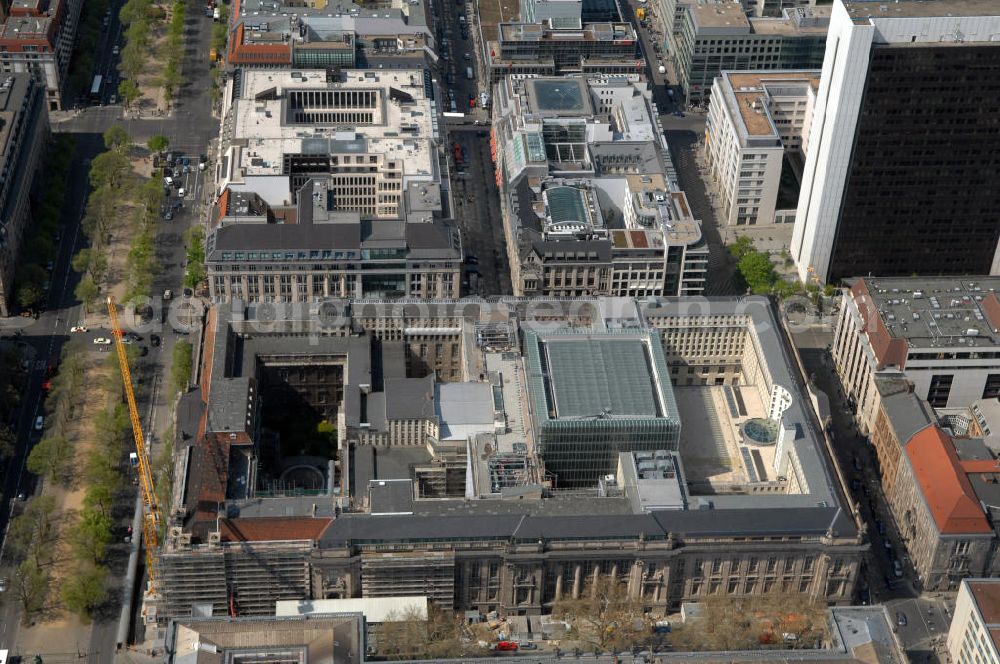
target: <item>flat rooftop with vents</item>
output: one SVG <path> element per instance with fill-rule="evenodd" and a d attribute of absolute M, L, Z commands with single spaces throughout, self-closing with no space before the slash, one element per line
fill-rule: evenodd
<path fill-rule="evenodd" d="M 996 294 L 1000 287 L 1000 277 L 977 277 L 958 278 L 911 277 L 889 278 L 870 278 L 859 280 L 867 288 L 867 292 L 857 288 L 853 289 L 856 303 L 868 313 L 877 313 L 879 320 L 891 338 L 904 339 L 910 348 L 927 348 L 962 344 L 974 347 L 1000 347 L 1000 300 Z"/>

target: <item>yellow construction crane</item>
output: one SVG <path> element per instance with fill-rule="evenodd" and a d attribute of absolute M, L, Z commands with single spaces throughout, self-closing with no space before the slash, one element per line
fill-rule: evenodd
<path fill-rule="evenodd" d="M 157 572 L 155 557 L 158 546 L 158 530 L 160 522 L 160 515 L 156 500 L 153 478 L 141 423 L 136 404 L 123 334 L 118 322 L 116 306 L 113 297 L 108 296 L 107 304 L 122 377 L 134 436 L 140 485 L 144 504 L 143 525 L 143 534 L 150 594 L 155 594 L 156 588 Z"/>

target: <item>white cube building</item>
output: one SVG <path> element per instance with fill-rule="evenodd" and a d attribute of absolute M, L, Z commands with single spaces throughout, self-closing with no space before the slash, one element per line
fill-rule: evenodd
<path fill-rule="evenodd" d="M 733 228 L 795 222 L 794 209 L 776 210 L 784 157 L 787 149 L 790 158 L 802 160 L 808 145 L 808 132 L 821 74 L 817 70 L 723 72 L 714 82 L 706 128 L 705 152 L 712 181 L 719 195 L 726 224 Z"/>

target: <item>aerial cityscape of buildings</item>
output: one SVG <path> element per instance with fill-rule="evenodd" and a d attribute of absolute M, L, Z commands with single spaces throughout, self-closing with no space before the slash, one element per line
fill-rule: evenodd
<path fill-rule="evenodd" d="M 1000 662 L 1000 142 L 1000 7 L 995 0 L 457 0 L 94 0 L 0 0 L 0 497 L 10 508 L 0 511 L 0 663 L 77 656 L 100 662 L 243 663 L 409 661 L 461 662 L 502 655 L 540 663 L 592 657 L 595 662 Z"/>

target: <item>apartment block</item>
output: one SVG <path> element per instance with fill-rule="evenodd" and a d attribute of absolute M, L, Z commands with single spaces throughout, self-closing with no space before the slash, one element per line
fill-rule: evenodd
<path fill-rule="evenodd" d="M 0 71 L 6 74 L 15 73 L 29 74 L 45 82 L 48 110 L 61 110 L 70 60 L 75 43 L 78 24 L 84 0 L 19 0 L 11 5 L 8 15 L 0 27 Z"/>
<path fill-rule="evenodd" d="M 867 278 L 854 280 L 845 292 L 837 324 L 832 352 L 839 379 L 862 432 L 870 431 L 881 397 L 877 379 L 903 378 L 913 384 L 915 394 L 936 409 L 967 407 L 975 401 L 1000 396 L 1000 335 L 1000 303 L 995 292 L 1000 286 L 1000 278 L 968 276 L 952 278 Z"/>
<path fill-rule="evenodd" d="M 434 46 L 433 35 L 428 26 L 425 5 L 421 2 L 377 3 L 361 3 L 345 2 L 338 5 L 335 12 L 325 3 L 306 3 L 289 0 L 234 0 L 230 9 L 230 32 L 226 60 L 231 66 L 243 68 L 322 68 L 326 67 L 387 69 L 421 67 L 426 63 L 428 54 Z"/>
<path fill-rule="evenodd" d="M 1000 661 L 1000 579 L 974 578 L 961 581 L 947 638 L 947 649 L 951 661 L 957 664 L 976 664 Z"/>
<path fill-rule="evenodd" d="M 422 69 L 392 70 L 272 70 L 250 69 L 238 71 L 226 88 L 220 138 L 221 147 L 216 179 L 219 195 L 226 191 L 254 193 L 274 209 L 293 205 L 302 186 L 312 178 L 322 176 L 327 182 L 330 210 L 336 212 L 355 212 L 365 219 L 391 219 L 428 220 L 440 211 L 440 174 L 435 150 L 440 137 L 430 90 Z"/>
<path fill-rule="evenodd" d="M 808 135 L 819 79 L 819 71 L 757 71 L 753 72 L 724 72 L 714 81 L 705 134 L 705 154 L 712 182 L 718 194 L 727 225 L 738 230 L 742 226 L 760 226 L 794 222 L 794 206 L 798 199 L 786 202 L 781 210 L 777 208 L 784 159 L 802 160 L 808 145 Z"/>
<path fill-rule="evenodd" d="M 40 162 L 44 158 L 50 133 L 48 111 L 44 83 L 28 74 L 0 75 L 0 169 L 7 174 L 0 183 L 0 318 L 11 315 L 10 303 L 14 294 L 14 278 L 25 233 L 31 222 L 30 200 Z"/>
<path fill-rule="evenodd" d="M 676 179 L 648 84 L 635 75 L 600 77 L 508 77 L 495 86 L 491 144 L 500 193 L 506 245 L 515 295 L 575 296 L 588 295 L 694 295 L 703 292 L 707 264 L 707 244 Z"/>
<path fill-rule="evenodd" d="M 1000 138 L 993 121 L 1000 109 L 1000 6 L 990 0 L 958 0 L 947 2 L 861 2 L 837 0 L 834 5 L 797 212 L 791 249 L 801 280 L 828 282 L 870 273 L 882 276 L 1000 274 L 1000 229 L 993 211 L 1000 205 L 1000 189 L 992 185 L 1000 176 L 1000 165 L 994 157 L 1000 150 Z"/>
<path fill-rule="evenodd" d="M 497 84 L 503 77 L 522 74 L 553 76 L 569 74 L 630 74 L 641 72 L 646 64 L 638 49 L 635 28 L 628 22 L 581 23 L 578 16 L 574 27 L 566 27 L 564 23 L 550 19 L 543 22 L 500 23 L 497 27 L 497 40 L 487 44 L 488 64 L 491 86 Z"/>
<path fill-rule="evenodd" d="M 668 52 L 678 76 L 678 82 L 688 103 L 693 106 L 706 106 L 715 80 L 724 71 L 818 69 L 822 66 L 830 14 L 830 7 L 802 7 L 784 10 L 781 17 L 750 18 L 740 3 L 724 2 L 701 2 L 693 4 L 678 4 L 684 13 L 678 30 L 670 35 Z"/>
<path fill-rule="evenodd" d="M 665 37 L 663 47 L 666 48 L 671 42 L 670 38 L 681 32 L 688 6 L 698 4 L 715 3 L 717 0 L 656 0 L 652 5 L 654 9 L 653 15 L 655 20 L 659 22 Z M 821 7 L 832 4 L 832 0 L 752 0 L 744 4 L 748 16 L 757 17 L 782 17 L 785 10 L 793 10 L 799 8 L 807 8 Z"/>

